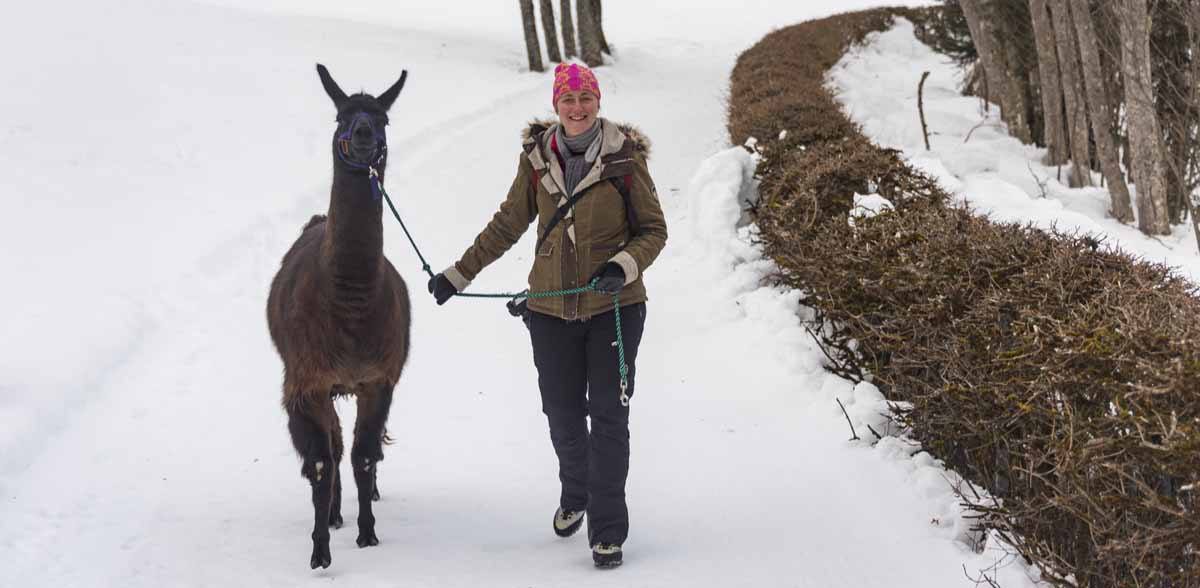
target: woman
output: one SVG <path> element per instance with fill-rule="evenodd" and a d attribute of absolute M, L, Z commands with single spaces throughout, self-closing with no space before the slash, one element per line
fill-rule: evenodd
<path fill-rule="evenodd" d="M 558 123 L 532 123 L 525 134 L 517 174 L 499 211 L 457 262 L 428 282 L 439 306 L 466 287 L 481 270 L 509 249 L 537 217 L 539 234 L 529 284 L 532 293 L 577 288 L 597 279 L 595 292 L 529 300 L 525 319 L 530 331 L 543 408 L 559 463 L 560 503 L 554 518 L 554 532 L 564 538 L 577 532 L 586 517 L 595 566 L 616 567 L 622 563 L 622 546 L 629 532 L 625 490 L 629 459 L 628 398 L 634 391 L 635 362 L 644 324 L 646 293 L 641 276 L 663 248 L 667 237 L 665 221 L 646 163 L 650 142 L 635 129 L 599 118 L 601 92 L 593 72 L 579 64 L 561 64 L 556 68 L 552 99 Z M 621 390 L 612 295 L 619 294 L 621 330 L 628 373 L 628 389 Z"/>

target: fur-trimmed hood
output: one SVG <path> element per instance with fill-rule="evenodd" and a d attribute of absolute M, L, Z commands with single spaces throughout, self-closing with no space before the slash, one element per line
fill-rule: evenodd
<path fill-rule="evenodd" d="M 641 130 L 631 124 L 615 122 L 601 117 L 598 119 L 602 125 L 615 125 L 625 137 L 627 141 L 631 142 L 634 150 L 642 155 L 643 159 L 650 160 L 651 141 Z M 533 137 L 540 135 L 546 131 L 556 127 L 560 124 L 555 118 L 533 119 L 522 131 L 521 136 L 523 143 L 528 143 L 534 140 Z"/>

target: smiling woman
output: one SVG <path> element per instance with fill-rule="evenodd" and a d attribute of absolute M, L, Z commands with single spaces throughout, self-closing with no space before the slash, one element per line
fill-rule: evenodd
<path fill-rule="evenodd" d="M 526 135 L 516 177 L 500 210 L 458 262 L 430 280 L 429 287 L 439 305 L 466 288 L 477 274 L 507 251 L 537 217 L 539 232 L 529 286 L 533 293 L 585 288 L 583 292 L 548 298 L 531 298 L 523 314 L 529 328 L 542 401 L 559 465 L 560 501 L 553 520 L 553 531 L 566 538 L 581 529 L 586 514 L 594 564 L 604 569 L 620 565 L 629 522 L 624 489 L 629 466 L 629 400 L 634 390 L 635 361 L 646 315 L 646 291 L 640 276 L 666 245 L 666 224 L 646 163 L 650 143 L 635 129 L 599 118 L 601 90 L 592 70 L 577 64 L 561 64 L 556 68 L 551 97 L 559 122 L 532 125 Z M 621 339 L 628 373 L 616 370 Z"/>
<path fill-rule="evenodd" d="M 557 103 L 560 117 L 566 136 L 573 137 L 582 134 L 594 125 L 599 109 L 599 100 L 588 91 L 580 92 L 565 92 Z"/>
<path fill-rule="evenodd" d="M 566 135 L 572 137 L 582 134 L 592 128 L 599 111 L 600 91 L 598 82 L 590 69 L 576 64 L 559 64 L 555 70 L 555 79 L 553 85 L 552 104 L 559 116 Z"/>

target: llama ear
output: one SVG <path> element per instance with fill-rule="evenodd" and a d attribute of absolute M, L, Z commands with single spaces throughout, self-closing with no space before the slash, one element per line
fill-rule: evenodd
<path fill-rule="evenodd" d="M 325 66 L 318 63 L 316 67 L 319 76 L 323 86 L 328 96 L 332 99 L 336 108 L 340 109 L 347 99 L 346 95 L 332 78 Z"/>
<path fill-rule="evenodd" d="M 389 110 L 395 100 L 403 87 L 405 83 L 407 75 L 407 70 L 402 70 L 402 73 L 398 81 L 389 88 L 376 99 L 385 110 Z"/>

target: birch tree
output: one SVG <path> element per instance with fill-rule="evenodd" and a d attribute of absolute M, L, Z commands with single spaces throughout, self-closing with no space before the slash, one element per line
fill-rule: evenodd
<path fill-rule="evenodd" d="M 1008 78 L 1008 72 L 1003 52 L 994 38 L 994 25 L 984 12 L 984 2 L 980 0 L 960 0 L 959 4 L 962 9 L 978 54 L 984 69 L 987 86 L 999 97 L 1002 119 L 1008 124 L 1010 133 L 1024 143 L 1029 143 L 1031 138 L 1020 87 L 1015 81 Z"/>
<path fill-rule="evenodd" d="M 1050 17 L 1047 0 L 1030 0 L 1029 4 L 1037 49 L 1039 78 L 1043 113 L 1044 136 L 1047 147 L 1047 157 L 1045 163 L 1049 165 L 1060 165 L 1068 161 L 1068 154 L 1063 115 L 1061 81 L 1055 39 L 1055 34 Z"/>
<path fill-rule="evenodd" d="M 519 0 L 520 9 L 522 17 L 523 28 L 529 66 L 531 71 L 540 72 L 545 70 L 542 59 L 532 0 Z"/>
<path fill-rule="evenodd" d="M 1088 0 L 1070 0 L 1070 11 L 1075 28 L 1088 102 L 1092 107 L 1088 111 L 1101 169 L 1110 193 L 1111 203 L 1110 215 L 1125 224 L 1134 220 L 1129 191 L 1121 170 L 1113 131 L 1115 127 L 1111 118 L 1112 102 L 1107 92 L 1099 54 L 1099 48 Z"/>
<path fill-rule="evenodd" d="M 597 32 L 600 49 L 603 53 L 611 55 L 612 52 L 603 29 L 602 6 L 602 0 L 590 0 L 593 11 L 593 20 Z"/>
<path fill-rule="evenodd" d="M 1149 46 L 1149 19 L 1146 0 L 1115 0 L 1121 39 L 1121 61 L 1124 78 L 1124 96 L 1127 113 L 1127 124 L 1137 196 L 1138 225 L 1142 232 L 1149 235 L 1164 235 L 1169 233 L 1164 164 L 1160 148 L 1161 134 L 1155 110 Z"/>
<path fill-rule="evenodd" d="M 1192 0 L 1189 7 L 1187 20 L 1189 36 L 1189 43 L 1193 57 L 1191 61 L 1192 69 L 1192 96 L 1193 104 L 1200 106 L 1200 0 Z M 1198 248 L 1200 248 L 1200 204 L 1197 200 L 1195 195 L 1190 193 L 1186 195 Z"/>
<path fill-rule="evenodd" d="M 560 13 L 561 15 L 564 56 L 568 60 L 577 56 L 575 33 L 575 29 L 573 21 L 573 13 L 571 0 L 561 0 L 560 7 Z"/>
<path fill-rule="evenodd" d="M 559 50 L 559 46 L 557 40 L 557 28 L 554 15 L 552 0 L 540 0 L 540 5 L 541 17 L 546 44 L 548 57 L 551 62 L 562 62 L 563 60 Z"/>
<path fill-rule="evenodd" d="M 1192 61 L 1187 21 L 1190 3 L 1180 0 L 1159 0 L 1150 4 L 1151 34 L 1150 45 L 1155 96 L 1155 109 L 1162 136 L 1160 151 L 1164 159 L 1165 185 L 1169 225 L 1183 223 L 1188 210 L 1188 195 L 1196 186 L 1192 169 L 1196 144 L 1195 133 L 1198 113 L 1193 100 Z"/>
<path fill-rule="evenodd" d="M 1084 97 L 1080 60 L 1072 20 L 1066 0 L 1058 0 L 1051 7 L 1051 13 L 1059 59 L 1065 115 L 1072 162 L 1069 185 L 1073 187 L 1090 186 L 1091 181 L 1089 161 L 1087 103 Z"/>
<path fill-rule="evenodd" d="M 582 59 L 590 67 L 596 67 L 603 64 L 603 59 L 598 28 L 599 24 L 595 19 L 596 13 L 592 4 L 593 0 L 576 0 L 576 8 L 579 39 Z"/>

